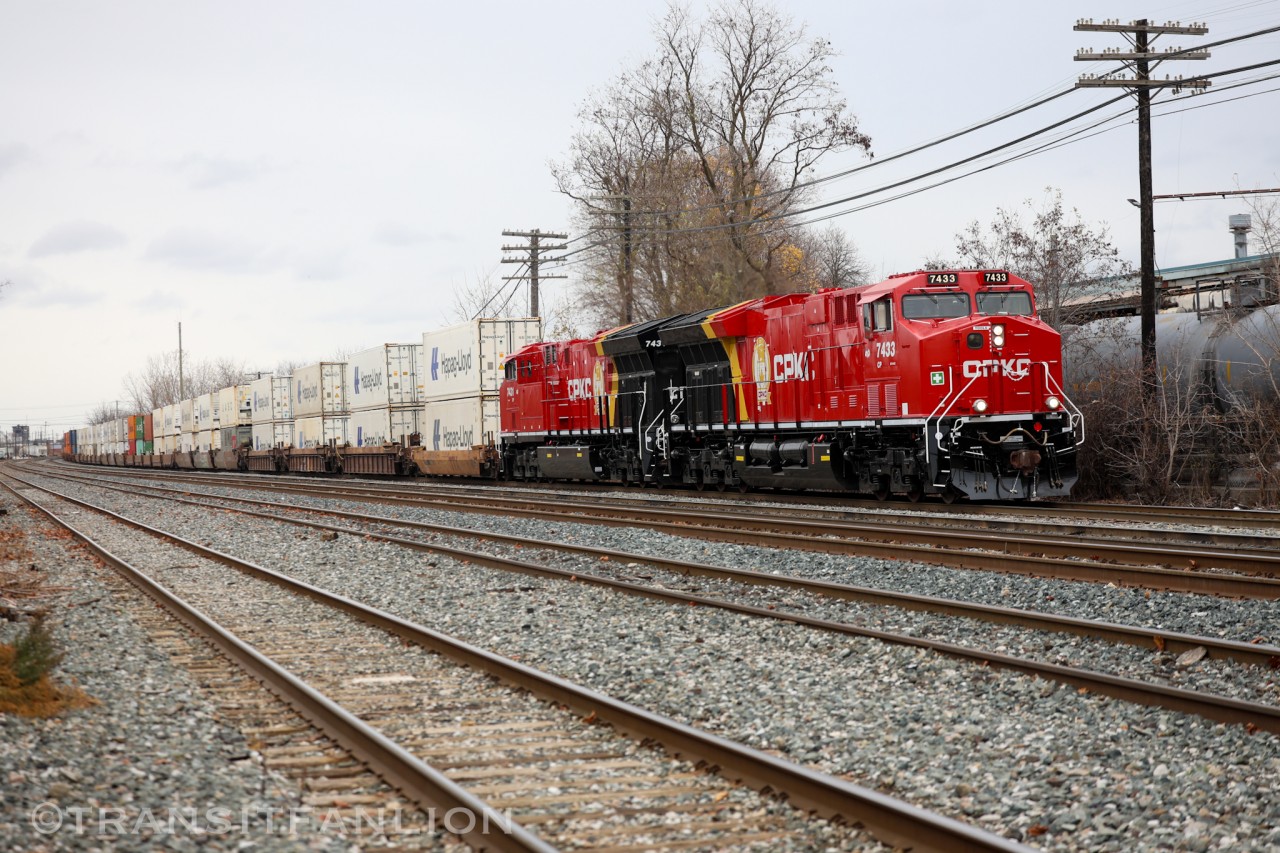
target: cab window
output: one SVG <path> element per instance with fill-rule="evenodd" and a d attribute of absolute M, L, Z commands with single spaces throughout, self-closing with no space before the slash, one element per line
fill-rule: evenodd
<path fill-rule="evenodd" d="M 883 332 L 892 330 L 892 301 L 890 297 L 886 297 L 864 307 L 864 328 L 870 332 Z"/>
<path fill-rule="evenodd" d="M 968 295 L 964 293 L 923 293 L 906 295 L 902 299 L 901 306 L 902 314 L 905 319 L 941 319 L 967 317 L 970 312 L 970 303 Z"/>
<path fill-rule="evenodd" d="M 977 306 L 979 314 L 988 315 L 1004 315 L 1031 316 L 1033 313 L 1030 294 L 1025 291 L 1009 291 L 1007 292 L 978 292 L 977 297 Z"/>

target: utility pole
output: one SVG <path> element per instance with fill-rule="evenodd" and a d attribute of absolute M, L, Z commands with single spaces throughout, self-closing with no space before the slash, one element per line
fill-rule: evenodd
<path fill-rule="evenodd" d="M 527 279 L 530 283 L 529 300 L 529 316 L 540 317 L 539 294 L 539 281 L 546 279 L 566 279 L 566 275 L 540 274 L 539 267 L 540 262 L 555 262 L 565 260 L 561 258 L 541 258 L 541 252 L 562 251 L 568 248 L 566 244 L 552 245 L 544 245 L 540 242 L 543 238 L 551 240 L 567 240 L 567 234 L 542 232 L 538 229 L 527 231 L 503 230 L 501 236 L 514 237 L 522 237 L 529 240 L 528 245 L 518 246 L 502 246 L 503 252 L 527 252 L 529 257 L 503 258 L 501 263 L 527 263 L 529 268 L 528 274 L 502 277 L 504 281 L 522 281 Z"/>
<path fill-rule="evenodd" d="M 1150 104 L 1152 89 L 1173 89 L 1175 93 L 1183 88 L 1202 89 L 1211 84 L 1205 79 L 1182 80 L 1181 74 L 1175 79 L 1154 80 L 1150 73 L 1153 66 L 1170 59 L 1187 60 L 1208 59 L 1209 51 L 1184 51 L 1171 47 L 1162 52 L 1151 52 L 1151 44 L 1158 36 L 1168 34 L 1203 35 L 1209 31 L 1202 22 L 1183 27 L 1179 21 L 1155 25 L 1142 18 L 1123 25 L 1116 18 L 1097 23 L 1091 19 L 1079 19 L 1074 27 L 1074 31 L 1120 32 L 1132 46 L 1131 52 L 1109 47 L 1098 54 L 1091 49 L 1080 49 L 1074 57 L 1076 61 L 1120 60 L 1125 68 L 1132 67 L 1135 75 L 1131 78 L 1085 75 L 1078 80 L 1077 87 L 1124 87 L 1137 97 L 1138 121 L 1141 251 L 1141 288 L 1140 295 L 1141 355 L 1144 389 L 1154 392 L 1156 372 L 1156 338 L 1155 325 L 1156 303 L 1154 223 L 1151 154 Z"/>
<path fill-rule="evenodd" d="M 182 327 L 181 321 L 178 324 L 178 344 L 179 380 L 179 400 L 185 399 L 185 387 L 183 365 Z"/>

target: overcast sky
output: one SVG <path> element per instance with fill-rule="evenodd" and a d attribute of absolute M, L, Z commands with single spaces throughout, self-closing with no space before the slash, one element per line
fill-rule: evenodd
<path fill-rule="evenodd" d="M 337 349 L 409 341 L 449 322 L 454 289 L 498 268 L 503 229 L 569 230 L 570 208 L 554 189 L 548 164 L 565 158 L 577 110 L 590 93 L 653 51 L 653 27 L 666 8 L 659 0 L 612 2 L 27 2 L 0 0 L 0 281 L 12 282 L 0 295 L 0 431 L 20 422 L 53 432 L 80 425 L 94 403 L 125 398 L 121 380 L 152 355 L 176 348 L 179 321 L 189 359 L 235 358 L 253 370 L 328 357 Z M 786 11 L 841 52 L 833 73 L 879 160 L 1071 86 L 1080 73 L 1107 69 L 1071 59 L 1078 47 L 1120 47 L 1120 35 L 1072 32 L 1076 17 L 1206 21 L 1208 37 L 1163 37 L 1156 47 L 1206 42 L 1280 25 L 1280 3 L 1219 0 L 1096 3 L 788 0 Z M 916 269 L 926 256 L 953 254 L 956 231 L 1054 187 L 1091 223 L 1106 223 L 1125 258 L 1137 263 L 1138 245 L 1136 124 L 1126 115 L 1104 133 L 919 194 L 835 218 L 879 276 Z M 1280 186 L 1280 79 L 1179 103 L 1161 95 L 1154 113 L 1249 97 L 1157 118 L 1153 126 L 1156 194 Z M 946 145 L 822 185 L 823 201 L 853 196 L 967 157 L 1096 105 L 1117 93 L 1089 88 Z M 1240 200 L 1157 204 L 1157 264 L 1168 267 L 1231 257 L 1227 215 L 1248 210 Z M 1280 33 L 1214 48 L 1208 62 L 1169 63 L 1169 73 L 1209 73 L 1280 58 Z M 821 162 L 818 177 L 868 162 L 852 152 Z M 550 300 L 571 298 L 574 268 L 551 289 Z M 1089 123 L 1120 112 L 1121 104 L 1091 115 Z"/>

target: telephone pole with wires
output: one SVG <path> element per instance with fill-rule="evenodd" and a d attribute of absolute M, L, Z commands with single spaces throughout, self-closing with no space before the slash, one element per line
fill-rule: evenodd
<path fill-rule="evenodd" d="M 542 240 L 562 241 L 567 239 L 567 234 L 548 232 L 533 229 L 528 231 L 503 230 L 502 237 L 522 237 L 529 241 L 527 245 L 503 245 L 502 252 L 527 252 L 527 257 L 502 258 L 502 263 L 513 263 L 528 264 L 528 273 L 503 277 L 503 281 L 529 281 L 529 316 L 540 317 L 539 294 L 540 281 L 550 279 L 564 279 L 568 276 L 540 273 L 539 263 L 563 261 L 563 257 L 553 258 L 543 258 L 541 253 L 561 251 L 568 249 L 567 244 L 543 245 Z"/>
<path fill-rule="evenodd" d="M 1209 30 L 1202 22 L 1184 26 L 1178 21 L 1156 25 L 1143 18 L 1123 25 L 1117 18 L 1096 23 L 1091 19 L 1079 19 L 1074 27 L 1074 31 L 1113 32 L 1122 34 L 1131 45 L 1131 51 L 1108 47 L 1099 53 L 1090 48 L 1077 51 L 1075 61 L 1121 61 L 1123 69 L 1133 69 L 1132 78 L 1092 75 L 1084 75 L 1077 82 L 1077 87 L 1125 88 L 1136 97 L 1138 110 L 1139 177 L 1141 248 L 1141 281 L 1140 300 L 1141 352 L 1143 387 L 1149 393 L 1154 391 L 1156 375 L 1156 336 L 1155 325 L 1156 303 L 1154 222 L 1152 181 L 1150 104 L 1153 89 L 1172 89 L 1175 93 L 1184 88 L 1202 90 L 1211 84 L 1204 78 L 1183 79 L 1181 75 L 1176 78 L 1152 79 L 1151 69 L 1167 60 L 1201 60 L 1209 58 L 1208 50 L 1193 51 L 1169 48 L 1161 52 L 1151 51 L 1151 45 L 1161 34 L 1204 35 Z"/>

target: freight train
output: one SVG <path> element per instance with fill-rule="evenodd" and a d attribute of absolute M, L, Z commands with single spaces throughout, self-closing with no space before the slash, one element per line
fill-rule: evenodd
<path fill-rule="evenodd" d="M 1060 335 L 1037 317 L 1031 285 L 1003 270 L 952 270 L 905 273 L 871 286 L 757 298 L 737 305 L 622 326 L 581 340 L 527 342 L 499 360 L 492 441 L 484 428 L 456 450 L 440 450 L 438 426 L 429 445 L 417 434 L 363 449 L 333 438 L 305 447 L 285 445 L 143 455 L 78 453 L 69 435 L 63 450 L 74 459 L 118 464 L 384 474 L 477 474 L 513 480 L 611 481 L 638 485 L 802 489 L 919 498 L 932 494 L 947 500 L 1033 500 L 1066 497 L 1076 479 L 1076 448 L 1083 438 L 1083 418 L 1063 390 Z M 480 370 L 485 359 L 458 351 L 447 354 L 457 370 Z M 427 400 L 422 411 L 427 423 L 440 403 Z"/>

